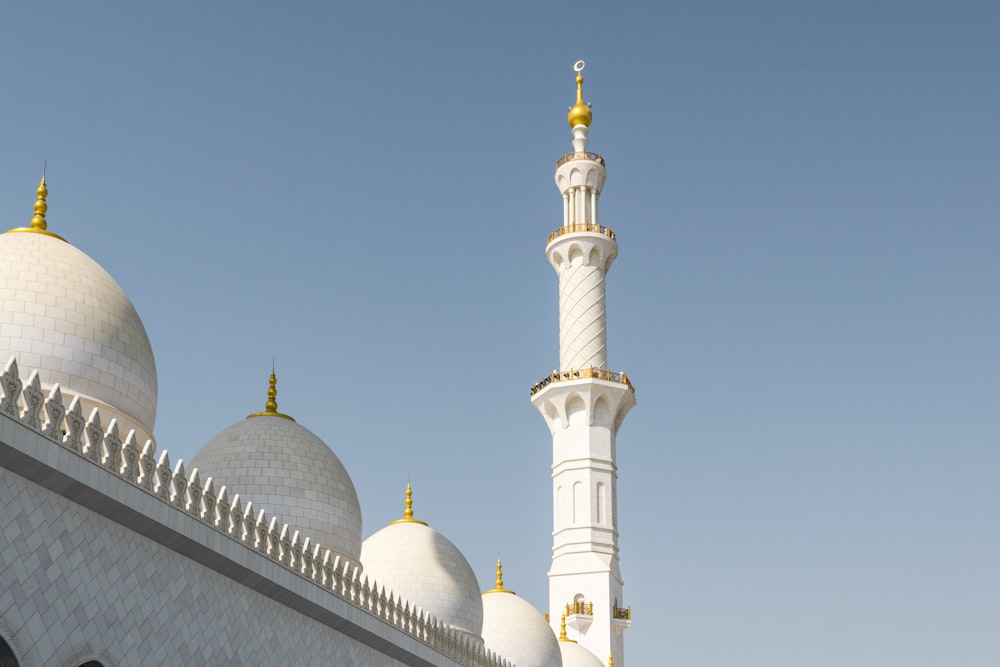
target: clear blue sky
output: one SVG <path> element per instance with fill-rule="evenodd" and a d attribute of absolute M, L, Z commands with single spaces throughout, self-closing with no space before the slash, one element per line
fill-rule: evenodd
<path fill-rule="evenodd" d="M 529 401 L 529 387 L 557 364 L 557 283 L 543 253 L 547 234 L 561 223 L 561 199 L 552 181 L 555 160 L 571 148 L 565 113 L 573 99 L 572 62 L 587 59 L 585 92 L 595 111 L 590 146 L 608 159 L 602 217 L 618 233 L 621 254 L 609 276 L 609 359 L 636 382 L 638 402 L 619 435 L 619 513 L 626 600 L 635 617 L 626 639 L 629 664 L 713 667 L 995 667 L 1000 661 L 1000 128 L 1000 5 L 994 2 L 648 3 L 646 10 L 615 3 L 175 3 L 7 2 L 0 9 L 0 137 L 0 212 L 7 228 L 28 223 L 43 160 L 48 160 L 50 227 L 105 266 L 132 298 L 150 334 L 159 371 L 158 445 L 187 460 L 216 432 L 263 407 L 272 356 L 277 358 L 280 408 L 322 437 L 344 461 L 362 497 L 366 536 L 400 515 L 407 477 L 414 482 L 416 513 L 460 546 L 487 588 L 500 552 L 508 585 L 539 608 L 545 605 L 551 541 L 550 439 Z"/>

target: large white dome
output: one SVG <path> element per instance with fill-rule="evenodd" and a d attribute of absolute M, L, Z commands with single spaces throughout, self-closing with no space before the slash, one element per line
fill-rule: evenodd
<path fill-rule="evenodd" d="M 112 418 L 117 419 L 122 437 L 134 427 L 140 446 L 152 436 L 157 407 L 157 373 L 149 339 L 135 308 L 115 280 L 89 256 L 44 228 L 44 214 L 38 227 L 17 229 L 0 235 L 0 358 L 4 362 L 13 354 L 24 371 L 36 370 L 46 391 L 58 382 L 65 397 L 79 396 L 86 417 L 94 407 L 99 408 L 105 428 Z M 44 212 L 44 181 L 35 208 Z"/>
<path fill-rule="evenodd" d="M 496 588 L 483 593 L 482 598 L 484 615 L 482 637 L 486 647 L 518 667 L 562 667 L 562 660 L 559 643 L 543 615 L 529 603 L 503 587 L 501 564 L 498 560 Z"/>
<path fill-rule="evenodd" d="M 365 574 L 368 578 L 434 617 L 439 621 L 480 641 L 483 622 L 483 606 L 479 586 L 474 573 L 465 557 L 452 542 L 423 522 L 412 519 L 409 486 L 407 492 L 407 511 L 403 519 L 392 523 L 365 540 L 361 552 L 361 559 Z"/>
<path fill-rule="evenodd" d="M 202 480 L 211 475 L 216 488 L 226 484 L 230 497 L 238 492 L 244 504 L 251 499 L 255 508 L 264 509 L 267 515 L 300 531 L 301 535 L 357 562 L 361 553 L 362 519 L 360 504 L 351 478 L 339 459 L 321 439 L 286 415 L 279 414 L 273 401 L 274 377 L 272 372 L 271 398 L 264 412 L 254 414 L 222 431 L 202 447 L 192 460 L 188 469 L 197 467 Z"/>

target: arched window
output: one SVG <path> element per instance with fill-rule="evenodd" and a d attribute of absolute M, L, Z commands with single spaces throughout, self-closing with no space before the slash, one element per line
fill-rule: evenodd
<path fill-rule="evenodd" d="M 0 638 L 0 667 L 19 667 L 19 664 L 11 648 L 1 636 Z"/>
<path fill-rule="evenodd" d="M 80 667 L 104 667 L 101 663 L 95 660 L 93 660 L 82 664 Z"/>

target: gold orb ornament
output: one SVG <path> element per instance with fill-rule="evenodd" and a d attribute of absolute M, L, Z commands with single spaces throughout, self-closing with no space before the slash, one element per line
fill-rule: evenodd
<path fill-rule="evenodd" d="M 583 99 L 582 86 L 584 79 L 582 73 L 586 63 L 582 60 L 578 60 L 574 65 L 573 69 L 577 74 L 576 78 L 577 88 L 577 97 L 576 102 L 569 110 L 567 118 L 571 128 L 579 125 L 583 125 L 589 127 L 592 121 L 592 113 L 589 104 L 585 103 Z"/>

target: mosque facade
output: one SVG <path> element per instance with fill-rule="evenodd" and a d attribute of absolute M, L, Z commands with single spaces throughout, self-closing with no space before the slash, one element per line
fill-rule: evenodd
<path fill-rule="evenodd" d="M 0 384 L 0 667 L 119 667 L 147 665 L 327 665 L 447 667 L 595 667 L 625 664 L 624 633 L 632 619 L 625 604 L 618 552 L 616 434 L 636 398 L 628 375 L 608 369 L 604 279 L 617 254 L 616 234 L 601 224 L 597 207 L 606 176 L 604 158 L 587 150 L 592 113 L 583 96 L 582 60 L 576 64 L 577 98 L 568 115 L 574 149 L 557 162 L 555 179 L 564 203 L 563 223 L 549 237 L 545 255 L 559 278 L 560 366 L 532 387 L 531 400 L 550 430 L 553 443 L 553 552 L 548 609 L 543 613 L 505 587 L 499 559 L 492 588 L 483 592 L 463 552 L 414 512 L 412 488 L 407 487 L 402 517 L 363 539 L 360 502 L 346 467 L 322 440 L 277 407 L 277 378 L 272 370 L 264 408 L 220 431 L 188 463 L 174 460 L 154 442 L 158 382 L 154 356 L 142 320 L 124 292 L 104 268 L 47 227 L 47 183 L 42 178 L 30 225 L 0 234 L 0 359 L 5 359 Z"/>

